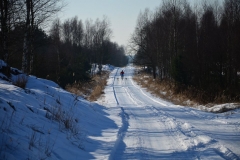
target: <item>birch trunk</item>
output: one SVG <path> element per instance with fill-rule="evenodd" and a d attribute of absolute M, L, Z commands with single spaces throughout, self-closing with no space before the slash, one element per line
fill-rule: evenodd
<path fill-rule="evenodd" d="M 27 73 L 28 69 L 28 63 L 29 47 L 29 38 L 30 22 L 30 0 L 26 0 L 27 15 L 26 20 L 26 28 L 24 36 L 23 49 L 22 65 L 22 71 L 25 73 Z"/>

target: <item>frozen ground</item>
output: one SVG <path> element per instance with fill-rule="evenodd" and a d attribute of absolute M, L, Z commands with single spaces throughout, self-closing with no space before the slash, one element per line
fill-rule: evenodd
<path fill-rule="evenodd" d="M 116 68 L 112 70 L 106 87 L 104 96 L 99 99 L 96 103 L 91 103 L 62 89 L 54 82 L 38 78 L 33 76 L 29 76 L 26 90 L 15 86 L 10 82 L 0 79 L 0 159 L 8 160 L 29 159 L 69 159 L 73 160 L 84 159 L 176 159 L 240 159 L 240 110 L 237 109 L 223 113 L 212 113 L 182 106 L 177 106 L 163 100 L 154 97 L 138 86 L 132 81 L 132 77 L 134 70 L 133 66 L 124 67 L 125 76 L 122 80 L 119 73 L 123 68 Z M 1 73 L 0 77 L 5 77 Z M 13 75 L 13 80 L 17 77 Z"/>

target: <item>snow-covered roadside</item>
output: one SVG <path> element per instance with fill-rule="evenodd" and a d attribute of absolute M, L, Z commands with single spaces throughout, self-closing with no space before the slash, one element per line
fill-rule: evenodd
<path fill-rule="evenodd" d="M 202 105 L 196 106 L 197 109 L 209 112 L 217 113 L 221 113 L 233 110 L 238 109 L 240 108 L 240 104 L 234 103 L 227 103 L 223 104 L 214 105 L 211 107 L 204 106 Z"/>
<path fill-rule="evenodd" d="M 109 64 L 104 65 L 100 66 L 102 67 L 102 71 L 112 71 L 115 67 Z M 92 71 L 95 75 L 96 74 L 99 72 L 99 65 L 97 64 L 92 64 Z"/>
<path fill-rule="evenodd" d="M 64 90 L 55 83 L 51 81 L 32 76 L 28 76 L 28 81 L 25 89 L 23 89 L 13 85 L 11 81 L 6 81 L 0 78 L 0 159 L 8 160 L 27 159 L 95 159 L 101 157 L 104 159 L 110 154 L 108 152 L 112 146 L 116 138 L 115 134 L 118 130 L 119 126 L 115 122 L 120 120 L 119 113 L 121 112 L 119 108 L 107 108 L 96 103 L 91 103 Z M 12 79 L 16 79 L 17 75 L 12 75 Z M 5 75 L 1 74 L 1 77 L 7 78 Z M 2 60 L 1 63 L 4 67 L 5 64 Z"/>

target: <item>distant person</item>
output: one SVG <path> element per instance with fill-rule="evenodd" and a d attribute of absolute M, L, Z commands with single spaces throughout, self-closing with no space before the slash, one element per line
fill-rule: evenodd
<path fill-rule="evenodd" d="M 123 79 L 124 73 L 123 69 L 120 73 L 122 79 Z"/>

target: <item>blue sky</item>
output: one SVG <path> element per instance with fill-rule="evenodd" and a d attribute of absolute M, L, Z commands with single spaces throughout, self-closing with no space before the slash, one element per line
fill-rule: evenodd
<path fill-rule="evenodd" d="M 94 22 L 98 18 L 102 19 L 104 15 L 107 16 L 111 23 L 110 27 L 113 32 L 111 40 L 118 43 L 120 45 L 127 45 L 130 37 L 133 32 L 136 25 L 137 18 L 140 12 L 148 8 L 152 11 L 159 7 L 162 1 L 163 0 L 64 0 L 68 4 L 59 15 L 59 18 L 63 21 L 68 18 L 72 18 L 72 17 L 76 16 L 83 21 L 84 24 L 86 19 L 92 19 Z M 188 0 L 192 2 L 202 1 L 203 0 Z M 220 1 L 222 0 L 217 0 Z"/>

